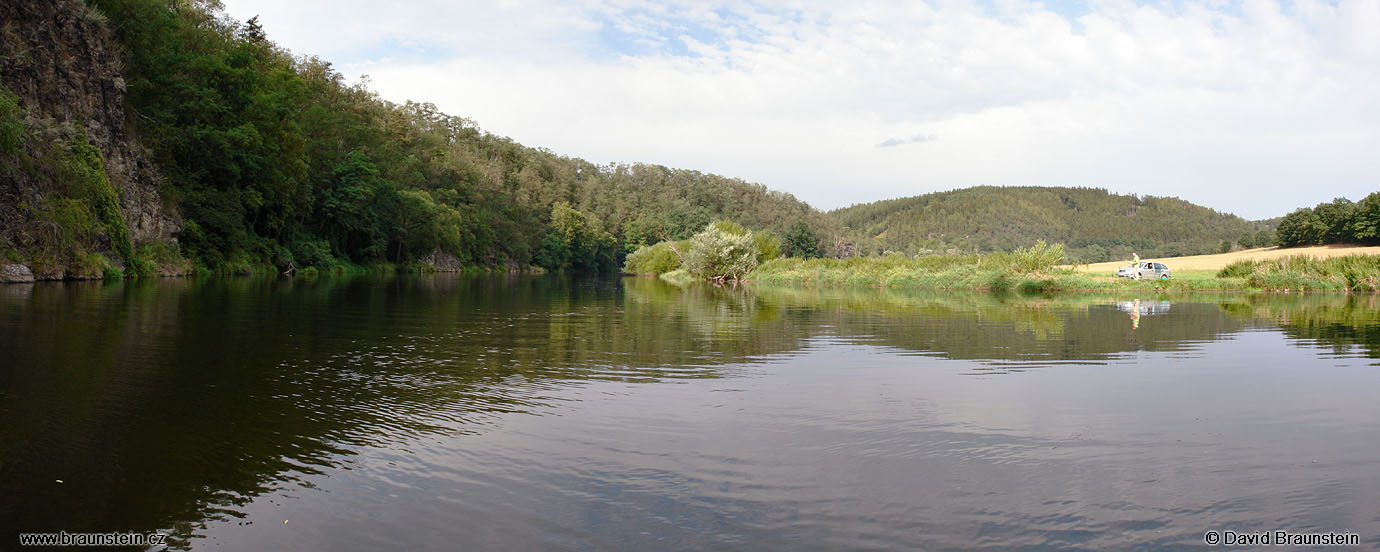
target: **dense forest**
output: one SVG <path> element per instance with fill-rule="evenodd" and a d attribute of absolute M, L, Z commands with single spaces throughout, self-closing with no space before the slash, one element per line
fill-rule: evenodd
<path fill-rule="evenodd" d="M 1380 244 L 1380 192 L 1369 195 L 1357 203 L 1345 198 L 1338 198 L 1331 202 L 1320 204 L 1312 208 L 1301 208 L 1283 217 L 1278 224 L 1278 241 L 1281 246 L 1317 245 L 1339 243 Z"/>
<path fill-rule="evenodd" d="M 177 239 L 179 254 L 210 271 L 242 272 L 261 269 L 423 263 L 449 268 L 469 266 L 539 266 L 547 269 L 610 270 L 639 245 L 689 237 L 717 219 L 783 234 L 798 223 L 823 236 L 834 232 L 831 219 L 788 194 L 736 179 L 645 164 L 598 165 L 525 146 L 481 130 L 473 121 L 439 112 L 431 103 L 388 103 L 362 85 L 351 85 L 325 61 L 312 57 L 295 57 L 269 40 L 255 18 L 242 23 L 225 18 L 215 1 L 119 0 L 64 1 L 83 17 L 107 24 L 121 48 L 128 120 L 161 174 L 161 197 L 182 219 Z M 24 101 L 0 101 L 3 141 L 40 140 L 37 117 L 26 116 Z M 125 245 L 111 230 L 69 233 L 88 237 L 85 249 L 102 250 L 129 267 L 139 244 Z M 11 256 L 37 256 L 28 250 L 74 244 L 10 244 Z M 91 167 L 100 165 L 99 152 L 83 151 Z"/>
<path fill-rule="evenodd" d="M 439 252 L 467 265 L 537 265 L 547 268 L 610 269 L 627 251 L 645 243 L 688 237 L 716 218 L 732 219 L 755 228 L 785 228 L 803 220 L 826 232 L 830 221 L 791 196 L 733 179 L 648 165 L 597 165 L 521 145 L 481 131 L 473 121 L 441 113 L 431 104 L 385 102 L 361 85 L 348 86 L 327 62 L 308 57 L 294 58 L 268 40 L 254 19 L 241 24 L 219 16 L 212 5 L 190 9 L 158 0 L 92 0 L 113 21 L 128 52 L 130 103 L 139 119 L 140 137 L 155 153 L 186 220 L 180 241 L 186 253 L 212 267 L 266 260 L 274 264 L 405 263 Z"/>
<path fill-rule="evenodd" d="M 1208 253 L 1239 248 L 1274 246 L 1274 236 L 1267 222 L 1254 222 L 1174 198 L 1112 194 L 1102 189 L 1042 187 L 995 187 L 985 186 L 857 205 L 830 212 L 852 237 L 860 254 L 947 252 L 954 253 L 1009 251 L 1041 241 L 1065 244 L 1069 261 L 1092 262 L 1129 258 L 1133 251 L 1146 258 Z"/>

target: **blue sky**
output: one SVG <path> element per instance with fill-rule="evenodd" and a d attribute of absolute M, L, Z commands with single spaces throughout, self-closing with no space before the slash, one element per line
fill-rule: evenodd
<path fill-rule="evenodd" d="M 821 208 L 977 185 L 1064 185 L 1106 188 L 1118 192 L 1174 196 L 1257 219 L 1342 196 L 1358 199 L 1380 186 L 1380 0 L 1297 1 L 1282 5 L 1271 0 L 1143 2 L 1132 1 L 933 0 L 926 2 L 645 2 L 630 0 L 456 2 L 427 0 L 382 5 L 361 0 L 313 1 L 225 0 L 227 14 L 242 20 L 256 15 L 279 45 L 330 60 L 351 80 L 368 73 L 371 87 L 390 100 L 432 101 L 445 111 L 474 119 L 487 131 L 597 163 L 642 161 L 736 176 L 792 193 Z"/>

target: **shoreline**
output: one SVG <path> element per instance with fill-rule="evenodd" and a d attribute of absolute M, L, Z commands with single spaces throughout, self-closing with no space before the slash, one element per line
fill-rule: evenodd
<path fill-rule="evenodd" d="M 186 270 L 177 272 L 161 272 L 144 275 L 136 275 L 124 273 L 114 276 L 97 273 L 88 275 L 64 273 L 61 277 L 37 276 L 23 264 L 0 264 L 0 285 L 18 284 L 121 281 L 183 278 L 256 277 L 272 276 L 308 280 L 326 277 L 357 276 L 375 274 L 483 273 L 494 274 L 542 274 L 548 272 L 540 267 L 532 266 L 515 269 L 510 266 L 440 267 L 432 265 L 409 265 L 391 264 L 342 266 L 330 269 L 319 270 L 314 267 L 306 267 L 291 273 L 285 273 L 274 268 L 270 270 L 253 268 L 241 271 Z"/>
<path fill-rule="evenodd" d="M 773 259 L 746 276 L 747 283 L 805 286 L 837 286 L 1002 292 L 1017 291 L 1033 294 L 1061 292 L 1139 292 L 1298 293 L 1380 293 L 1380 256 L 1359 254 L 1319 258 L 1301 254 L 1268 260 L 1240 260 L 1216 270 L 1182 270 L 1168 279 L 1131 280 L 1110 275 L 1096 275 L 1073 268 L 1049 265 L 1029 268 L 1013 263 L 1002 263 L 979 257 L 945 259 L 932 257 L 910 258 L 897 256 L 844 259 Z"/>

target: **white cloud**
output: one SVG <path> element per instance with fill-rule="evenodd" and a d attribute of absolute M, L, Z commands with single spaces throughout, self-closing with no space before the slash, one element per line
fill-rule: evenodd
<path fill-rule="evenodd" d="M 448 112 L 473 118 L 491 132 L 596 162 L 645 161 L 739 176 L 796 194 L 821 208 L 973 185 L 1075 185 L 1180 197 L 1251 217 L 1265 217 L 1342 195 L 1355 199 L 1380 188 L 1380 39 L 1380 3 L 1375 0 L 1297 1 L 1284 8 L 1270 0 L 1246 0 L 1228 7 L 1194 3 L 1159 6 L 1120 0 L 1091 0 L 1086 13 L 1067 17 L 1025 0 L 846 3 L 785 2 L 751 7 L 744 3 L 591 1 L 582 5 L 524 0 L 494 3 L 410 2 L 387 7 L 355 0 L 326 3 L 226 0 L 228 13 L 242 20 L 258 13 L 271 38 L 296 51 L 322 55 L 352 78 L 365 71 L 387 99 L 432 101 Z M 916 147 L 877 147 L 922 142 Z"/>
<path fill-rule="evenodd" d="M 889 138 L 878 144 L 877 148 L 883 148 L 922 143 L 937 139 L 937 136 L 933 134 L 918 134 L 907 137 L 901 138 Z"/>

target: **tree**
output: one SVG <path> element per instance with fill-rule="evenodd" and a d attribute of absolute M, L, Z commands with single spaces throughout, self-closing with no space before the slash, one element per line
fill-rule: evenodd
<path fill-rule="evenodd" d="M 798 220 L 791 227 L 785 236 L 783 245 L 786 255 L 790 257 L 813 258 L 820 258 L 819 239 L 814 232 L 806 222 Z"/>
<path fill-rule="evenodd" d="M 388 233 L 382 211 L 393 206 L 395 191 L 379 177 L 379 172 L 370 158 L 359 152 L 350 152 L 336 165 L 330 176 L 328 189 L 323 193 L 320 208 L 323 232 L 339 255 L 361 261 L 382 260 L 388 245 Z"/>
<path fill-rule="evenodd" d="M 565 202 L 557 202 L 551 209 L 551 232 L 542 240 L 539 264 L 548 269 L 572 268 L 582 271 L 605 271 L 613 268 L 615 263 L 613 252 L 615 241 L 611 235 L 601 230 L 598 219 L 575 209 Z"/>
<path fill-rule="evenodd" d="M 1316 220 L 1318 239 L 1315 243 L 1325 244 L 1351 241 L 1352 237 L 1351 223 L 1356 209 L 1355 203 L 1345 198 L 1338 198 L 1331 202 L 1320 204 L 1314 208 Z"/>
<path fill-rule="evenodd" d="M 780 238 L 768 230 L 761 230 L 752 234 L 759 264 L 768 260 L 780 257 L 782 253 L 782 244 Z"/>
<path fill-rule="evenodd" d="M 1350 232 L 1353 238 L 1357 241 L 1368 244 L 1380 243 L 1380 191 L 1369 195 L 1356 204 L 1350 227 Z"/>
<path fill-rule="evenodd" d="M 1291 247 L 1303 245 L 1320 243 L 1321 233 L 1321 227 L 1312 208 L 1300 208 L 1282 218 L 1276 229 L 1278 244 L 1282 247 Z"/>
<path fill-rule="evenodd" d="M 660 221 L 652 217 L 646 216 L 641 216 L 630 220 L 625 223 L 623 228 L 624 244 L 625 251 L 630 253 L 645 245 L 656 243 L 667 238 L 664 227 Z"/>
<path fill-rule="evenodd" d="M 267 38 L 263 28 L 259 21 L 259 16 L 255 15 L 246 21 L 242 31 L 243 37 L 248 41 L 256 43 L 266 42 Z"/>

